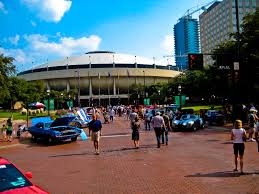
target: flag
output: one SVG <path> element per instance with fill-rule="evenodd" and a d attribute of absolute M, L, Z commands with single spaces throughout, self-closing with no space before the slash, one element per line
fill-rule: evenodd
<path fill-rule="evenodd" d="M 127 76 L 130 77 L 129 70 L 127 70 Z"/>
<path fill-rule="evenodd" d="M 100 79 L 100 73 L 98 73 L 98 79 Z"/>

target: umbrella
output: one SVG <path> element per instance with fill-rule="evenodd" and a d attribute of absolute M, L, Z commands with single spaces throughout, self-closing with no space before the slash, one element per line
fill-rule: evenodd
<path fill-rule="evenodd" d="M 31 108 L 37 108 L 35 109 L 45 108 L 46 107 L 43 103 L 37 102 L 33 102 L 35 103 L 30 103 L 28 106 Z"/>

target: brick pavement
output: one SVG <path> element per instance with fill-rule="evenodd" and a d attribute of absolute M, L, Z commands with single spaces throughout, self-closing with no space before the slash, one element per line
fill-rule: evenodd
<path fill-rule="evenodd" d="M 17 164 L 22 169 L 31 171 L 34 177 L 33 181 L 52 193 L 259 193 L 259 166 L 258 168 L 259 161 L 258 154 L 255 143 L 246 143 L 245 159 L 244 168 L 246 175 L 242 176 L 232 171 L 234 165 L 232 145 L 229 139 L 229 132 L 218 128 L 206 129 L 195 132 L 179 132 L 169 133 L 169 146 L 162 146 L 161 149 L 156 148 L 156 142 L 154 132 L 150 132 L 142 131 L 140 135 L 141 147 L 139 150 L 133 149 L 133 144 L 130 133 L 129 122 L 121 118 L 116 117 L 114 123 L 107 124 L 103 125 L 103 136 L 101 140 L 101 154 L 97 156 L 93 154 L 93 146 L 91 141 L 80 141 L 51 146 L 47 146 L 41 143 L 31 143 L 25 138 L 19 146 L 13 147 L 6 149 L 0 149 L 0 155 L 6 157 Z"/>

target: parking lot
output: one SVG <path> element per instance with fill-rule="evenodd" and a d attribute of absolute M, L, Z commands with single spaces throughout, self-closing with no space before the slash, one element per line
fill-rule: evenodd
<path fill-rule="evenodd" d="M 129 126 L 129 122 L 123 118 L 116 117 L 114 123 L 104 124 L 101 141 L 101 151 L 100 155 L 95 155 L 93 146 L 91 140 L 83 141 L 79 140 L 76 142 L 48 146 L 42 143 L 32 143 L 28 138 L 23 138 L 20 142 L 16 140 L 11 143 L 2 143 L 0 151 L 0 156 L 5 157 L 13 162 L 24 171 L 31 171 L 33 175 L 32 181 L 51 193 L 162 193 L 259 193 L 259 156 L 256 143 L 252 142 L 246 143 L 246 147 L 244 159 L 244 169 L 245 175 L 242 175 L 238 172 L 233 172 L 234 164 L 234 160 L 232 145 L 229 132 L 226 128 L 220 127 L 211 127 L 193 132 L 174 132 L 169 134 L 169 145 L 157 149 L 154 131 L 146 131 L 142 130 L 140 134 L 140 149 L 135 149 L 131 140 L 131 130 Z"/>

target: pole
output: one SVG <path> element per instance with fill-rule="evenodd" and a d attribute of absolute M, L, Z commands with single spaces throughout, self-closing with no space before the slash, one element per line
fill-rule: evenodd
<path fill-rule="evenodd" d="M 239 21 L 239 15 L 238 0 L 235 0 L 236 17 L 236 31 L 237 29 L 236 33 L 237 47 L 237 54 L 236 59 L 239 64 L 240 52 L 240 38 Z M 235 74 L 238 73 L 238 69 L 237 72 L 234 68 L 234 64 L 233 63 L 232 75 L 233 91 L 232 102 L 233 100 L 232 105 L 233 103 L 232 107 L 233 111 L 232 109 L 232 122 L 233 120 L 233 123 L 236 118 L 236 85 Z"/>
<path fill-rule="evenodd" d="M 99 107 L 100 105 L 100 74 L 99 76 Z"/>
<path fill-rule="evenodd" d="M 48 116 L 50 116 L 50 94 L 48 92 Z"/>
<path fill-rule="evenodd" d="M 77 71 L 78 75 L 78 107 L 81 107 L 80 100 L 80 76 L 79 71 Z"/>
<path fill-rule="evenodd" d="M 144 75 L 144 98 L 146 98 L 146 84 L 145 75 L 145 71 L 143 71 Z"/>
<path fill-rule="evenodd" d="M 27 130 L 28 128 L 28 119 L 29 121 L 28 114 L 29 114 L 28 111 L 29 111 L 28 106 L 28 102 L 26 103 L 27 113 Z"/>

